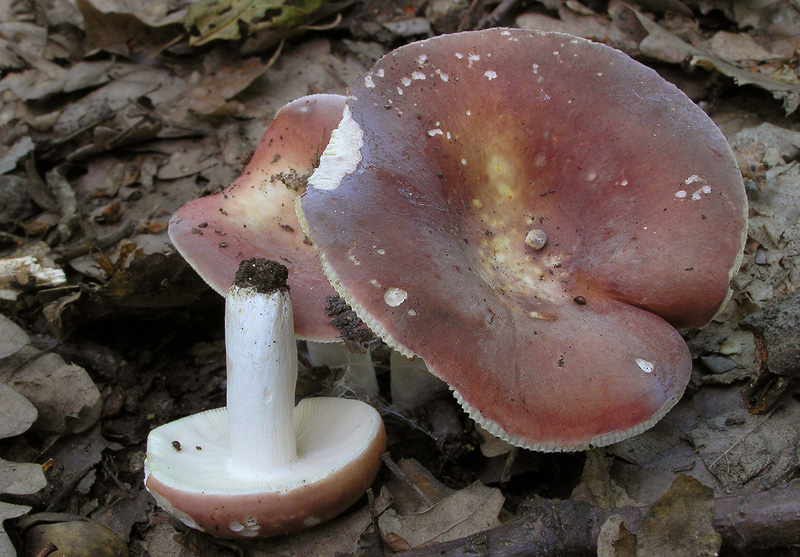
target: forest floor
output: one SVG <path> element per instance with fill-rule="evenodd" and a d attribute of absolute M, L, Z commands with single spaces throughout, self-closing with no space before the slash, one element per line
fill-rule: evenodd
<path fill-rule="evenodd" d="M 730 2 L 722 0 L 542 1 L 391 0 L 271 2 L 269 10 L 243 9 L 252 2 L 217 0 L 191 5 L 187 0 L 0 0 L 0 425 L 0 555 L 47 555 L 47 541 L 98 540 L 114 555 L 152 556 L 229 555 L 381 555 L 410 550 L 460 554 L 600 553 L 693 555 L 760 551 L 795 556 L 800 546 L 800 393 L 797 386 L 800 232 L 800 74 L 800 8 L 795 1 Z M 632 439 L 588 452 L 547 454 L 513 449 L 481 432 L 448 393 L 409 411 L 391 405 L 388 348 L 373 347 L 381 395 L 371 402 L 382 412 L 388 435 L 388 454 L 371 491 L 342 516 L 308 531 L 271 539 L 231 543 L 188 528 L 157 507 L 143 485 L 146 436 L 155 426 L 226 403 L 223 302 L 172 248 L 166 231 L 171 214 L 187 201 L 223 189 L 239 175 L 276 111 L 288 101 L 313 93 L 345 93 L 347 85 L 390 50 L 417 39 L 497 25 L 565 32 L 609 44 L 652 67 L 710 114 L 731 145 L 745 180 L 750 219 L 743 263 L 727 308 L 703 329 L 682 331 L 695 363 L 687 394 L 657 426 Z M 300 397 L 338 391 L 345 369 L 311 368 L 301 345 Z M 102 555 L 96 545 L 71 555 Z"/>

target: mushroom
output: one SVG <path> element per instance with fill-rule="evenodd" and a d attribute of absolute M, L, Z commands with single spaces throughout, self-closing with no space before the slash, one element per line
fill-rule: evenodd
<path fill-rule="evenodd" d="M 502 29 L 444 35 L 408 45 L 385 56 L 351 85 L 343 117 L 297 205 L 300 221 L 319 253 L 324 271 L 337 291 L 373 331 L 406 356 L 420 355 L 432 373 L 447 382 L 466 411 L 488 431 L 518 446 L 545 451 L 569 451 L 610 444 L 646 430 L 680 399 L 690 375 L 691 355 L 676 328 L 700 326 L 709 321 L 728 296 L 730 280 L 741 260 L 746 228 L 746 201 L 741 176 L 723 135 L 703 111 L 657 73 L 609 47 L 564 34 Z"/>
<path fill-rule="evenodd" d="M 299 226 L 294 209 L 294 199 L 306 186 L 306 180 L 316 166 L 320 155 L 328 143 L 331 131 L 340 123 L 345 98 L 339 95 L 320 94 L 303 97 L 287 104 L 278 111 L 240 177 L 220 193 L 196 199 L 183 206 L 172 216 L 169 226 L 169 237 L 180 253 L 210 286 L 224 296 L 232 283 L 240 262 L 249 258 L 260 257 L 282 261 L 290 272 L 296 332 L 299 338 L 329 342 L 337 340 L 338 333 L 324 313 L 325 298 L 335 293 L 322 273 L 318 259 Z"/>
<path fill-rule="evenodd" d="M 226 339 L 228 378 L 227 407 L 199 413 L 156 428 L 149 434 L 145 464 L 145 485 L 160 505 L 189 526 L 223 538 L 262 537 L 283 534 L 310 527 L 337 516 L 362 496 L 377 474 L 385 444 L 383 421 L 373 407 L 356 400 L 333 398 L 304 399 L 295 407 L 294 402 L 297 362 L 291 302 L 286 284 L 287 269 L 276 263 L 258 259 L 244 261 L 226 299 Z"/>
<path fill-rule="evenodd" d="M 292 101 L 279 110 L 240 177 L 220 193 L 193 200 L 180 208 L 170 220 L 169 233 L 171 240 L 181 254 L 207 283 L 221 295 L 226 293 L 242 260 L 259 257 L 282 261 L 290 270 L 296 332 L 299 338 L 308 340 L 309 355 L 312 365 L 347 366 L 344 379 L 359 393 L 374 396 L 378 394 L 378 386 L 370 354 L 353 354 L 339 341 L 338 332 L 330 323 L 324 310 L 326 298 L 335 294 L 322 272 L 315 252 L 300 229 L 294 209 L 294 199 L 306 186 L 306 180 L 318 163 L 319 156 L 328 143 L 331 132 L 340 121 L 345 100 L 342 95 L 316 94 Z"/>

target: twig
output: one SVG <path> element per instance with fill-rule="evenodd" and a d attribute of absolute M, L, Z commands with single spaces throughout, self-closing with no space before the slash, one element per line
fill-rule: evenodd
<path fill-rule="evenodd" d="M 63 175 L 59 167 L 55 167 L 45 175 L 45 181 L 55 197 L 61 218 L 57 228 L 60 242 L 65 242 L 71 237 L 78 226 L 80 221 L 80 215 L 78 207 L 77 197 L 70 183 Z"/>
<path fill-rule="evenodd" d="M 519 451 L 519 447 L 513 446 L 507 455 L 501 475 L 500 481 L 500 485 L 503 486 L 507 485 L 510 480 L 512 475 L 511 473 L 517 457 Z"/>
<path fill-rule="evenodd" d="M 381 458 L 384 463 L 395 476 L 411 489 L 424 504 L 427 508 L 432 508 L 436 503 L 406 474 L 400 468 L 392 459 L 389 453 L 385 452 Z"/>
<path fill-rule="evenodd" d="M 609 517 L 616 514 L 622 516 L 629 530 L 636 530 L 649 509 L 645 507 L 602 508 L 580 501 L 555 501 L 539 498 L 524 515 L 501 526 L 470 536 L 449 542 L 403 553 L 407 557 L 440 557 L 462 555 L 490 555 L 497 557 L 555 555 L 595 555 L 597 551 L 597 539 L 601 527 Z M 713 520 L 714 529 L 723 537 L 722 553 L 755 554 L 766 549 L 792 546 L 800 543 L 800 495 L 797 484 L 791 484 L 759 493 L 716 499 Z"/>
<path fill-rule="evenodd" d="M 37 557 L 46 557 L 58 550 L 58 546 L 51 542 L 48 542 L 41 550 L 37 555 Z"/>
<path fill-rule="evenodd" d="M 493 27 L 515 7 L 519 2 L 519 0 L 503 0 L 491 13 L 483 17 L 478 23 L 475 29 L 484 29 L 489 27 Z"/>
<path fill-rule="evenodd" d="M 373 526 L 375 540 L 381 555 L 385 555 L 386 553 L 384 544 L 380 530 L 378 518 L 378 514 L 375 507 L 375 500 L 374 493 L 371 487 L 367 491 L 368 502 L 369 510 Z"/>
<path fill-rule="evenodd" d="M 116 245 L 120 241 L 133 235 L 139 227 L 135 222 L 130 222 L 124 227 L 101 238 L 94 240 L 88 240 L 76 245 L 66 246 L 54 250 L 53 257 L 55 262 L 61 264 L 96 251 L 102 251 Z"/>

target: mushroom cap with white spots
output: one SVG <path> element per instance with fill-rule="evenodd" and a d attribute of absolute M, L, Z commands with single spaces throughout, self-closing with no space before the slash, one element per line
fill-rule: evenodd
<path fill-rule="evenodd" d="M 169 235 L 176 248 L 208 284 L 222 295 L 226 293 L 242 260 L 253 258 L 277 259 L 290 270 L 290 293 L 294 308 L 295 331 L 300 338 L 322 341 L 338 340 L 338 332 L 330 323 L 324 310 L 325 298 L 335 294 L 324 276 L 313 248 L 307 241 L 297 221 L 294 206 L 295 197 L 305 189 L 307 179 L 315 167 L 342 115 L 344 96 L 319 94 L 296 99 L 279 110 L 241 176 L 222 192 L 192 201 L 180 208 L 170 220 Z"/>
<path fill-rule="evenodd" d="M 420 355 L 433 373 L 448 383 L 467 411 L 493 433 L 517 445 L 540 450 L 575 450 L 614 442 L 650 428 L 681 396 L 690 375 L 691 355 L 676 328 L 706 324 L 727 298 L 729 280 L 740 263 L 746 226 L 746 201 L 741 177 L 727 141 L 706 114 L 673 85 L 617 50 L 564 34 L 494 29 L 442 36 L 407 45 L 383 57 L 370 71 L 372 88 L 356 79 L 347 100 L 350 158 L 336 145 L 337 161 L 324 156 L 300 202 L 300 222 L 316 246 L 331 283 L 370 328 L 403 353 Z M 525 241 L 532 229 L 548 238 L 540 250 Z M 318 177 L 339 176 L 324 189 L 314 187 Z M 345 159 L 351 167 L 337 175 L 337 162 Z M 415 72 L 424 72 L 426 79 L 412 79 Z"/>
<path fill-rule="evenodd" d="M 284 534 L 311 527 L 339 515 L 361 497 L 377 475 L 386 443 L 383 422 L 375 409 L 359 401 L 335 398 L 303 399 L 294 410 L 297 457 L 286 469 L 260 478 L 241 477 L 231 473 L 231 451 L 226 408 L 217 409 L 190 416 L 155 429 L 149 434 L 145 467 L 145 485 L 160 505 L 189 526 L 223 538 L 265 537 Z"/>

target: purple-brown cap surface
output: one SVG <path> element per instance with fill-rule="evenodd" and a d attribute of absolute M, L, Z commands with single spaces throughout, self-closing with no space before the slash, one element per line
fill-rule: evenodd
<path fill-rule="evenodd" d="M 300 222 L 319 251 L 327 277 L 370 328 L 403 353 L 420 355 L 434 374 L 447 381 L 469 413 L 493 433 L 517 445 L 540 450 L 575 450 L 614 442 L 647 429 L 682 396 L 692 365 L 687 347 L 675 327 L 699 326 L 709 321 L 727 298 L 730 278 L 740 263 L 746 225 L 746 201 L 740 173 L 724 137 L 702 110 L 652 70 L 609 47 L 570 36 L 505 29 L 494 29 L 438 37 L 405 46 L 386 56 L 350 87 L 344 117 L 299 203 Z"/>
<path fill-rule="evenodd" d="M 305 189 L 307 178 L 316 166 L 333 130 L 339 123 L 344 105 L 344 96 L 319 94 L 304 97 L 291 102 L 279 110 L 241 176 L 222 192 L 192 201 L 179 209 L 170 220 L 169 235 L 178 250 L 212 288 L 223 295 L 227 291 L 242 260 L 260 257 L 277 260 L 289 267 L 291 279 L 291 295 L 295 311 L 295 330 L 299 337 L 311 340 L 331 341 L 338 339 L 338 332 L 329 322 L 324 310 L 325 298 L 335 293 L 322 273 L 318 258 L 299 227 L 294 209 L 294 198 Z"/>

